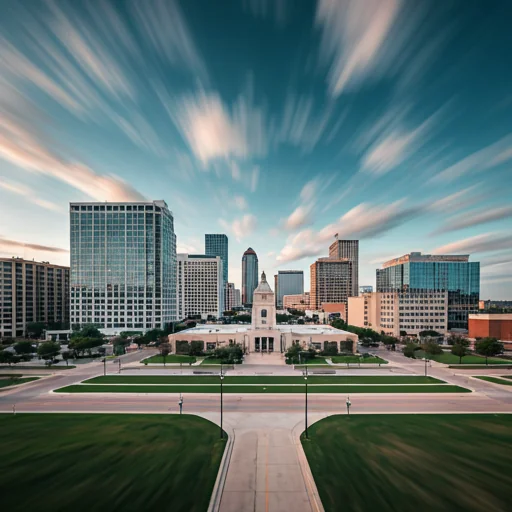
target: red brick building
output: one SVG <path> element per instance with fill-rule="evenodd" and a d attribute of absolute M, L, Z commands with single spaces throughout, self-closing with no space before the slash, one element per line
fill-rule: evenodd
<path fill-rule="evenodd" d="M 469 314 L 468 337 L 473 338 L 494 337 L 502 341 L 512 341 L 512 314 Z"/>

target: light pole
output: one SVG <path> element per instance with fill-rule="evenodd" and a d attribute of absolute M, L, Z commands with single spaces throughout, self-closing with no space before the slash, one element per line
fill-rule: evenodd
<path fill-rule="evenodd" d="M 425 354 L 425 377 L 427 377 L 427 362 L 428 360 Z"/>
<path fill-rule="evenodd" d="M 350 409 L 351 403 L 348 395 L 347 397 L 346 404 L 347 410 L 347 414 L 350 415 Z"/>
<path fill-rule="evenodd" d="M 180 397 L 178 402 L 180 411 L 180 415 L 182 414 L 183 402 L 183 398 L 180 392 Z"/>
<path fill-rule="evenodd" d="M 106 355 L 103 360 L 104 366 L 104 377 L 106 374 Z"/>
<path fill-rule="evenodd" d="M 220 436 L 222 440 L 223 438 L 223 388 L 223 383 L 224 375 L 221 370 L 220 379 L 220 388 L 221 400 L 220 413 L 221 417 L 220 426 Z"/>
<path fill-rule="evenodd" d="M 308 369 L 306 365 L 306 369 L 304 373 L 305 385 L 305 433 L 306 439 L 309 439 L 308 432 L 308 421 L 307 417 L 308 413 L 308 385 L 307 381 L 308 377 Z"/>

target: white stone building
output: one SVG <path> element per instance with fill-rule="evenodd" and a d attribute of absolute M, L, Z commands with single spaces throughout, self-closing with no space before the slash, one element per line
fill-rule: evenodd
<path fill-rule="evenodd" d="M 240 344 L 246 353 L 259 352 L 267 353 L 278 352 L 283 353 L 293 344 L 299 344 L 305 348 L 311 347 L 321 350 L 324 346 L 324 342 L 336 342 L 340 350 L 345 341 L 352 342 L 352 352 L 356 351 L 358 336 L 352 333 L 336 329 L 328 325 L 277 325 L 276 320 L 275 296 L 266 279 L 265 273 L 262 273 L 261 280 L 253 295 L 252 322 L 251 326 L 233 325 L 204 324 L 169 336 L 169 342 L 174 353 L 176 341 L 192 341 L 201 340 L 205 342 L 205 348 L 208 350 L 233 344 Z"/>

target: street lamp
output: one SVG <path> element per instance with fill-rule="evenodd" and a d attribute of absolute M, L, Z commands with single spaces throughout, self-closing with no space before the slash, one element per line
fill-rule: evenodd
<path fill-rule="evenodd" d="M 425 377 L 427 377 L 427 364 L 428 360 L 425 354 Z"/>
<path fill-rule="evenodd" d="M 308 421 L 307 417 L 308 413 L 308 385 L 307 381 L 308 377 L 308 369 L 306 365 L 306 369 L 304 373 L 305 385 L 305 433 L 306 439 L 309 439 L 308 432 Z"/>
<path fill-rule="evenodd" d="M 104 366 L 104 377 L 106 374 L 106 358 L 105 356 L 103 360 Z"/>
<path fill-rule="evenodd" d="M 347 414 L 350 415 L 350 409 L 351 403 L 348 395 L 347 397 L 346 404 L 347 410 Z"/>
<path fill-rule="evenodd" d="M 180 392 L 179 402 L 178 400 L 178 402 L 180 411 L 180 415 L 182 414 L 183 402 L 183 398 Z"/>
<path fill-rule="evenodd" d="M 224 375 L 221 370 L 220 377 L 220 388 L 221 400 L 220 413 L 221 417 L 220 426 L 220 436 L 222 440 L 223 438 L 223 388 L 223 383 Z"/>

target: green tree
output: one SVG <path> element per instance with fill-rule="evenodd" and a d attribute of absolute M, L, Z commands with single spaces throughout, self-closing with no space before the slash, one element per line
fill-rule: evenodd
<path fill-rule="evenodd" d="M 157 342 L 164 333 L 164 331 L 160 329 L 156 328 L 146 332 L 143 337 L 149 342 L 147 343 L 153 342 Z"/>
<path fill-rule="evenodd" d="M 189 355 L 194 356 L 202 356 L 204 353 L 204 348 L 205 344 L 203 340 L 195 340 L 190 342 L 190 346 Z"/>
<path fill-rule="evenodd" d="M 32 345 L 32 342 L 27 340 L 22 340 L 14 344 L 14 349 L 18 355 L 28 355 L 34 353 L 34 349 Z"/>
<path fill-rule="evenodd" d="M 59 343 L 51 341 L 47 341 L 42 343 L 38 346 L 37 353 L 46 363 L 49 367 L 54 361 L 59 353 L 61 348 Z"/>
<path fill-rule="evenodd" d="M 324 341 L 323 355 L 328 356 L 335 356 L 338 354 L 338 350 L 337 343 L 335 342 Z"/>
<path fill-rule="evenodd" d="M 164 368 L 166 364 L 166 358 L 167 356 L 170 352 L 170 348 L 171 348 L 169 343 L 161 343 L 159 347 L 159 351 L 161 356 L 162 356 L 164 364 Z"/>
<path fill-rule="evenodd" d="M 291 364 L 295 364 L 299 362 L 299 354 L 300 354 L 302 350 L 300 344 L 292 344 L 287 350 L 285 356 L 287 361 Z"/>
<path fill-rule="evenodd" d="M 0 364 L 7 364 L 10 366 L 19 362 L 20 358 L 11 352 L 12 351 L 2 350 L 4 351 L 0 351 Z"/>
<path fill-rule="evenodd" d="M 61 354 L 62 359 L 66 362 L 66 366 L 70 365 L 69 364 L 69 359 L 72 359 L 73 357 L 73 352 L 68 350 L 67 351 L 63 351 Z"/>
<path fill-rule="evenodd" d="M 31 338 L 40 338 L 42 335 L 45 328 L 45 323 L 43 322 L 28 322 L 26 328 L 28 337 Z"/>
<path fill-rule="evenodd" d="M 426 355 L 432 356 L 433 355 L 438 355 L 443 353 L 442 347 L 437 343 L 433 342 L 429 342 L 424 344 L 423 343 L 422 347 Z"/>
<path fill-rule="evenodd" d="M 103 338 L 103 336 L 99 330 L 95 325 L 91 324 L 85 324 L 81 330 L 74 332 L 71 336 L 71 340 L 75 337 L 88 338 Z"/>
<path fill-rule="evenodd" d="M 403 352 L 404 356 L 410 358 L 415 359 L 415 352 L 417 347 L 415 344 L 409 343 L 404 347 Z"/>
<path fill-rule="evenodd" d="M 491 337 L 487 337 L 482 339 L 475 344 L 475 351 L 479 354 L 485 356 L 486 362 L 486 366 L 488 363 L 488 357 L 492 357 L 498 355 L 503 354 L 504 350 L 504 345 L 495 338 Z"/>
<path fill-rule="evenodd" d="M 176 350 L 176 354 L 187 355 L 191 354 L 190 353 L 190 346 L 188 342 L 189 341 L 182 340 L 178 340 L 175 342 Z"/>
<path fill-rule="evenodd" d="M 452 345 L 451 352 L 454 355 L 459 357 L 459 364 L 463 363 L 461 359 L 469 353 L 469 341 L 465 338 L 461 336 L 452 336 L 450 339 L 450 344 Z"/>

